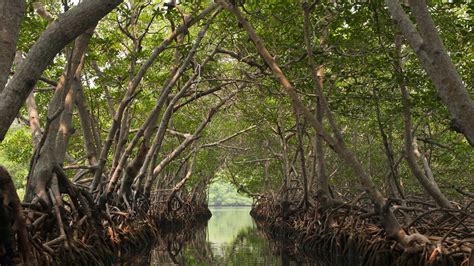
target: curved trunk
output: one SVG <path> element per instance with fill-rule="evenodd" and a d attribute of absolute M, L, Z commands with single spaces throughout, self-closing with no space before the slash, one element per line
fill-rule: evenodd
<path fill-rule="evenodd" d="M 403 72 L 400 53 L 401 49 L 401 39 L 397 37 L 395 46 L 396 50 L 396 73 L 399 78 L 398 84 L 401 90 L 405 129 L 404 133 L 405 139 L 405 154 L 408 165 L 412 172 L 429 195 L 432 196 L 438 205 L 444 208 L 451 208 L 453 207 L 448 199 L 443 194 L 432 176 L 431 171 L 424 155 L 421 155 L 417 147 L 416 140 L 412 134 L 412 126 L 410 110 L 409 95 L 407 88 L 402 79 Z M 426 174 L 418 166 L 415 155 L 422 157 Z"/>
<path fill-rule="evenodd" d="M 411 237 L 416 237 L 419 243 L 428 242 L 427 238 L 418 234 L 413 234 L 413 236 L 408 236 L 400 225 L 390 208 L 385 208 L 385 199 L 377 188 L 370 175 L 365 171 L 360 163 L 352 152 L 346 145 L 343 140 L 342 135 L 333 121 L 329 112 L 327 115 L 334 132 L 335 138 L 329 135 L 325 130 L 322 125 L 304 105 L 293 86 L 286 77 L 274 59 L 265 47 L 262 41 L 255 31 L 236 6 L 234 6 L 223 0 L 217 0 L 222 6 L 236 16 L 240 23 L 247 32 L 255 45 L 260 55 L 271 69 L 276 78 L 278 79 L 290 98 L 292 103 L 298 111 L 302 112 L 309 123 L 326 142 L 337 154 L 353 171 L 364 189 L 369 195 L 374 206 L 375 213 L 378 214 L 385 229 L 388 235 L 394 238 L 404 246 L 408 245 Z M 320 90 L 318 90 L 323 103 L 325 102 Z"/>
<path fill-rule="evenodd" d="M 0 94 L 7 83 L 11 68 L 15 57 L 16 45 L 19 35 L 21 21 L 25 11 L 25 0 L 2 0 L 0 3 Z"/>
<path fill-rule="evenodd" d="M 42 137 L 42 133 L 40 124 L 40 120 L 39 115 L 37 109 L 34 91 L 32 91 L 26 100 L 26 103 L 25 103 L 28 114 L 28 119 L 29 123 L 30 131 L 32 135 L 32 140 L 33 148 L 35 149 L 40 142 Z M 21 52 L 17 52 L 15 58 L 15 65 L 19 65 L 23 60 L 23 56 Z"/>
<path fill-rule="evenodd" d="M 21 205 L 12 178 L 6 169 L 0 166 L 0 236 L 0 248 L 2 244 L 7 252 L 6 256 L 15 255 L 15 241 L 17 242 L 18 250 L 24 263 L 28 262 L 33 263 L 32 255 L 33 255 L 31 244 L 28 237 L 25 219 L 24 218 Z M 1 264 L 10 265 L 11 262 L 7 261 L 0 261 Z M 13 227 L 11 225 L 13 220 Z"/>
<path fill-rule="evenodd" d="M 95 191 L 102 180 L 103 170 L 104 170 L 109 150 L 112 145 L 115 134 L 118 129 L 125 107 L 133 100 L 131 97 L 148 70 L 157 58 L 169 45 L 176 37 L 188 30 L 188 28 L 195 24 L 210 13 L 217 8 L 217 4 L 213 4 L 210 5 L 197 16 L 188 20 L 185 20 L 184 24 L 178 27 L 165 39 L 155 48 L 150 56 L 139 69 L 133 80 L 129 81 L 127 93 L 121 102 L 114 115 L 114 119 L 107 138 L 100 153 L 98 165 L 93 181 L 90 186 L 90 191 Z M 111 182 L 117 182 L 118 177 L 111 176 Z"/>
<path fill-rule="evenodd" d="M 45 128 L 44 139 L 36 148 L 32 166 L 30 170 L 25 197 L 25 201 L 30 202 L 34 199 L 36 195 L 41 198 L 46 202 L 51 203 L 47 193 L 47 187 L 51 180 L 53 169 L 57 164 L 62 165 L 66 156 L 67 142 L 69 137 L 72 120 L 73 100 L 74 93 L 71 84 L 75 76 L 79 76 L 82 68 L 81 64 L 83 56 L 86 51 L 88 44 L 93 32 L 93 27 L 76 39 L 74 49 L 70 51 L 68 62 L 56 88 L 55 92 L 48 106 L 47 122 Z"/>
<path fill-rule="evenodd" d="M 416 20 L 419 31 L 415 27 L 401 6 L 398 0 L 385 0 L 386 4 L 391 15 L 398 25 L 403 34 L 416 54 L 422 65 L 434 84 L 442 101 L 449 111 L 452 117 L 452 121 L 451 125 L 454 130 L 463 134 L 471 145 L 474 146 L 474 103 L 470 97 L 465 85 L 458 73 L 447 52 L 430 15 L 424 0 L 409 0 L 412 12 Z"/>
<path fill-rule="evenodd" d="M 8 129 L 28 96 L 43 72 L 54 58 L 65 46 L 100 20 L 124 0 L 104 0 L 100 1 L 84 1 L 69 10 L 48 26 L 30 50 L 24 61 L 19 66 L 8 84 L 0 94 L 0 112 L 2 115 L 0 118 L 0 140 L 2 142 Z"/>
<path fill-rule="evenodd" d="M 90 166 L 96 166 L 97 162 L 97 148 L 95 144 L 94 137 L 94 131 L 92 127 L 92 122 L 90 118 L 90 114 L 87 108 L 86 103 L 82 82 L 80 77 L 75 77 L 72 82 L 72 88 L 75 92 L 76 96 L 74 99 L 77 108 L 83 134 L 84 145 L 86 150 L 87 154 L 88 161 Z"/>

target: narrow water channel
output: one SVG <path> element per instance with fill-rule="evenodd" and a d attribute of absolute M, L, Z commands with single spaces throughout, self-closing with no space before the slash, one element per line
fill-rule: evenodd
<path fill-rule="evenodd" d="M 268 240 L 263 233 L 258 230 L 256 225 L 249 213 L 251 207 L 221 207 L 217 208 L 210 208 L 212 216 L 207 225 L 193 231 L 182 233 L 175 235 L 167 235 L 164 239 L 160 239 L 144 261 L 136 264 L 147 265 L 304 265 L 294 261 L 280 248 L 282 243 L 276 243 Z"/>

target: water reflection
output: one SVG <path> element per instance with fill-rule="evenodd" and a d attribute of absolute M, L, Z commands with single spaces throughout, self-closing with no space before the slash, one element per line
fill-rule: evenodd
<path fill-rule="evenodd" d="M 213 255 L 212 262 L 217 265 L 276 265 L 278 262 L 278 257 L 273 254 L 270 244 L 265 239 L 258 231 L 254 222 L 249 214 L 250 208 L 217 208 L 212 210 L 213 216 L 209 222 L 208 227 L 208 237 L 207 242 L 210 244 Z"/>
<path fill-rule="evenodd" d="M 249 208 L 224 208 L 216 208 L 210 209 L 213 215 L 208 224 L 208 241 L 211 245 L 214 256 L 219 257 L 225 257 L 228 252 L 235 246 L 239 247 L 239 242 L 247 241 L 247 237 L 251 234 L 254 229 L 254 222 L 249 214 Z"/>
<path fill-rule="evenodd" d="M 203 227 L 192 231 L 169 234 L 158 240 L 154 248 L 144 260 L 140 261 L 135 260 L 131 265 L 302 265 L 291 258 L 281 249 L 282 243 L 276 243 L 267 240 L 257 228 L 254 222 L 249 214 L 250 208 L 246 207 L 232 207 L 227 208 L 212 208 L 211 211 L 213 215 L 209 221 L 207 227 Z"/>

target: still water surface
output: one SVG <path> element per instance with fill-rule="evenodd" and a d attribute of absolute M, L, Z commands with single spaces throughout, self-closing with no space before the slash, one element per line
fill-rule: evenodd
<path fill-rule="evenodd" d="M 203 227 L 183 235 L 172 235 L 158 241 L 158 242 L 145 261 L 139 264 L 146 265 L 303 265 L 294 261 L 282 251 L 280 247 L 282 243 L 277 243 L 270 241 L 258 230 L 256 225 L 249 213 L 251 207 L 221 207 L 219 208 L 210 208 L 212 213 L 212 217 L 209 221 L 207 227 Z"/>

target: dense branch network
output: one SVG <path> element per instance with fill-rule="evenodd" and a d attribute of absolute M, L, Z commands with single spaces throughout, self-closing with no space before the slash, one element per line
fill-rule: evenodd
<path fill-rule="evenodd" d="M 318 241 L 329 243 L 358 231 L 368 255 L 377 244 L 383 250 L 396 247 L 403 254 L 414 254 L 431 262 L 449 255 L 464 262 L 473 259 L 473 242 L 472 187 L 474 128 L 474 106 L 466 80 L 472 77 L 469 50 L 456 40 L 466 40 L 462 33 L 449 31 L 444 44 L 435 21 L 445 30 L 452 26 L 462 32 L 470 27 L 452 20 L 471 15 L 462 6 L 449 13 L 435 5 L 432 9 L 423 1 L 408 1 L 409 9 L 396 0 L 354 5 L 313 1 L 288 1 L 286 6 L 225 0 L 207 1 L 194 5 L 181 1 L 171 1 L 164 6 L 153 1 L 85 0 L 70 8 L 67 3 L 35 4 L 28 10 L 24 1 L 6 1 L 0 9 L 0 164 L 22 161 L 26 172 L 23 203 L 18 197 L 14 184 L 19 179 L 0 166 L 0 193 L 1 263 L 23 262 L 50 263 L 60 260 L 96 264 L 112 253 L 126 257 L 133 248 L 140 249 L 146 244 L 136 240 L 157 234 L 160 226 L 178 221 L 186 223 L 208 208 L 207 191 L 214 181 L 224 180 L 255 200 L 253 215 L 270 228 L 292 228 L 293 240 L 309 246 Z M 28 40 L 27 34 L 37 34 L 37 40 Z M 409 20 L 408 9 L 416 22 Z"/>

